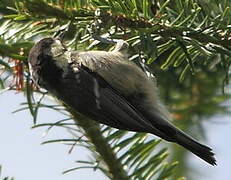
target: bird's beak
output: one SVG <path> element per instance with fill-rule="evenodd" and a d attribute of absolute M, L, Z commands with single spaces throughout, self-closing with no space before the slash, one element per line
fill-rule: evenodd
<path fill-rule="evenodd" d="M 62 42 L 63 42 L 66 32 L 66 31 L 64 28 L 63 30 L 59 30 L 54 36 L 54 39 L 59 40 Z"/>
<path fill-rule="evenodd" d="M 54 35 L 53 38 L 57 40 L 60 40 L 62 43 L 66 34 L 69 30 L 71 23 L 71 21 L 69 22 L 61 27 L 60 28 Z"/>

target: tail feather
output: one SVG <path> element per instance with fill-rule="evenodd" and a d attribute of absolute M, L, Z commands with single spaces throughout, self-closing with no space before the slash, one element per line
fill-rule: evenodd
<path fill-rule="evenodd" d="M 166 141 L 173 142 L 177 143 L 185 148 L 190 151 L 197 156 L 213 166 L 216 165 L 216 160 L 214 156 L 215 154 L 213 153 L 211 148 L 202 144 L 201 144 L 189 136 L 169 122 L 169 118 L 167 114 L 164 110 L 163 108 L 159 110 L 157 108 L 155 111 L 151 111 L 141 108 L 140 110 L 148 120 L 149 119 L 152 126 L 152 130 L 153 131 L 149 132 L 160 137 L 166 140 Z"/>
<path fill-rule="evenodd" d="M 176 142 L 180 145 L 192 152 L 194 154 L 210 164 L 214 166 L 215 164 L 216 166 L 216 160 L 214 156 L 215 154 L 213 153 L 211 148 L 202 144 L 199 143 L 187 135 L 182 132 L 178 132 L 177 134 L 177 138 Z"/>

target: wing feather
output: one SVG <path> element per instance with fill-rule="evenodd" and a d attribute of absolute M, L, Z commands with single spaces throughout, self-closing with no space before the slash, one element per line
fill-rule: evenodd
<path fill-rule="evenodd" d="M 101 123 L 109 125 L 121 129 L 135 131 L 144 132 L 151 131 L 152 127 L 151 123 L 145 120 L 145 119 L 127 100 L 114 89 L 100 76 L 96 73 L 90 70 L 86 66 L 81 65 L 80 75 L 79 78 L 83 79 L 78 81 L 82 83 L 86 82 L 86 78 L 91 83 L 82 90 L 86 92 L 87 91 L 90 96 L 86 97 L 82 97 L 86 99 L 86 98 L 90 97 L 95 99 L 95 103 L 91 104 L 91 106 L 83 110 L 83 113 L 88 116 L 92 116 L 92 118 L 100 121 Z M 79 84 L 81 87 L 81 83 Z"/>

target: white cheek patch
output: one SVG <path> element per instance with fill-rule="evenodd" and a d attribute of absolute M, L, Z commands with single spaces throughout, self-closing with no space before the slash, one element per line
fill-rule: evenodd
<path fill-rule="evenodd" d="M 55 41 L 51 46 L 51 54 L 53 58 L 60 56 L 64 53 L 64 48 L 60 41 L 59 40 L 55 40 Z"/>
<path fill-rule="evenodd" d="M 66 68 L 68 65 L 71 58 L 71 52 L 67 51 L 66 52 L 59 56 L 52 58 L 55 60 L 55 64 L 59 67 L 63 69 L 67 69 Z"/>
<path fill-rule="evenodd" d="M 58 67 L 62 69 L 66 69 L 67 65 L 68 67 L 68 62 L 70 61 L 71 57 L 71 52 L 65 50 L 65 49 L 62 44 L 59 40 L 55 40 L 55 41 L 51 46 L 51 57 L 52 55 L 54 62 L 55 60 L 55 63 Z"/>

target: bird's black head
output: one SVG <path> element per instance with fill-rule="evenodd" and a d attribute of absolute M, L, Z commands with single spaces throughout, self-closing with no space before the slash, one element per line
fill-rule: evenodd
<path fill-rule="evenodd" d="M 28 59 L 31 74 L 35 83 L 42 86 L 42 81 L 41 83 L 42 78 L 44 80 L 51 77 L 56 73 L 59 71 L 57 65 L 60 58 L 57 58 L 63 55 L 67 50 L 66 49 L 63 45 L 61 41 L 61 40 L 53 38 L 44 38 L 35 44 L 30 51 Z"/>
<path fill-rule="evenodd" d="M 66 50 L 66 49 L 63 45 L 60 40 L 52 38 L 44 38 L 34 45 L 30 51 L 28 59 L 28 61 L 30 64 L 32 68 L 36 66 L 40 66 L 41 65 L 48 59 L 54 58 L 63 54 Z"/>

